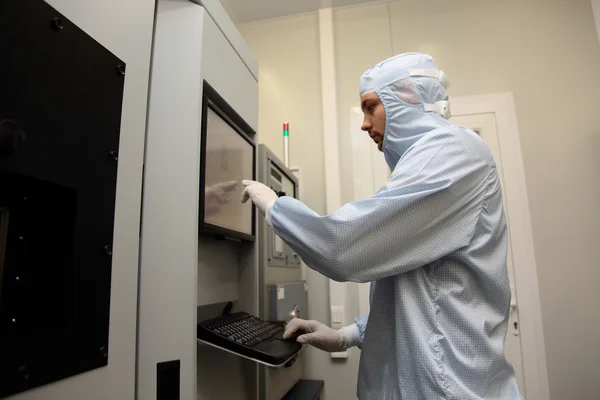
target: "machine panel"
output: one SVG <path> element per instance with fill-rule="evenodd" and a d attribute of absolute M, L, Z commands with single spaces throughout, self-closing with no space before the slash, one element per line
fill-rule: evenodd
<path fill-rule="evenodd" d="M 0 94 L 0 398 L 9 395 L 107 365 L 112 251 L 117 171 L 125 64 L 43 0 L 9 0 L 0 3 Z"/>
<path fill-rule="evenodd" d="M 266 223 L 265 219 L 261 217 L 259 225 L 259 292 L 260 314 L 262 318 L 283 323 L 287 322 L 295 316 L 307 319 L 308 301 L 307 286 L 302 279 L 301 260 L 291 247 L 281 240 Z M 298 178 L 288 170 L 283 163 L 265 145 L 261 144 L 258 150 L 258 179 L 270 187 L 281 196 L 299 197 Z M 284 368 L 276 369 L 261 367 L 259 371 L 260 380 L 260 399 L 273 400 L 281 399 L 296 382 L 303 376 L 304 370 L 303 356 L 300 355 Z"/>
<path fill-rule="evenodd" d="M 296 178 L 286 169 L 281 161 L 264 146 L 262 146 L 262 152 L 259 157 L 261 177 L 266 184 L 280 196 L 287 196 L 297 198 L 298 186 Z M 274 233 L 272 229 L 267 227 L 267 262 L 269 266 L 273 267 L 300 268 L 301 261 L 297 253 L 278 236 Z"/>

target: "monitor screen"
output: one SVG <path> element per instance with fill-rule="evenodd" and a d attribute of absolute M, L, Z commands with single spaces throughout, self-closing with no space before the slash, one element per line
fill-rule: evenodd
<path fill-rule="evenodd" d="M 251 200 L 243 205 L 240 200 L 243 189 L 242 180 L 254 180 L 254 145 L 229 115 L 222 105 L 215 104 L 214 99 L 210 98 L 204 113 L 205 123 L 203 144 L 204 188 L 203 198 L 204 224 L 205 229 L 219 232 L 231 237 L 250 239 L 254 237 L 253 206 Z"/>

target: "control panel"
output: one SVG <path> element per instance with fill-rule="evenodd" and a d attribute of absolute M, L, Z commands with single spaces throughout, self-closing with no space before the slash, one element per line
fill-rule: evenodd
<path fill-rule="evenodd" d="M 301 263 L 300 258 L 279 236 L 274 233 L 272 228 L 268 228 L 267 240 L 268 242 L 268 265 L 275 267 L 282 267 L 299 268 Z M 296 198 L 297 192 L 297 185 L 290 173 L 285 170 L 273 157 L 268 157 L 268 169 L 269 173 L 268 182 L 268 186 L 277 193 L 279 197 L 287 196 Z"/>

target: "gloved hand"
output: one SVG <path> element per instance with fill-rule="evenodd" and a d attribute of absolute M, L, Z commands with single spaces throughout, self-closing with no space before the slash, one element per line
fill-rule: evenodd
<path fill-rule="evenodd" d="M 338 352 L 347 350 L 347 341 L 342 330 L 336 330 L 314 320 L 306 320 L 294 318 L 287 325 L 283 337 L 286 339 L 292 337 L 295 333 L 302 334 L 296 338 L 298 343 L 305 344 L 309 344 L 321 350 L 329 352 Z"/>
<path fill-rule="evenodd" d="M 262 214 L 265 215 L 267 206 L 278 198 L 277 194 L 271 189 L 267 186 L 259 182 L 248 180 L 243 180 L 242 183 L 245 187 L 244 191 L 243 191 L 241 200 L 243 204 L 249 199 L 251 199 Z"/>

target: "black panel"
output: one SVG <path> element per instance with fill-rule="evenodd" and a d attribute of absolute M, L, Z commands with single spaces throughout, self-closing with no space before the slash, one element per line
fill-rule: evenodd
<path fill-rule="evenodd" d="M 157 395 L 156 400 L 180 400 L 180 360 L 174 360 L 172 361 L 157 363 Z"/>
<path fill-rule="evenodd" d="M 322 394 L 324 385 L 324 381 L 320 380 L 312 380 L 300 379 L 286 394 L 281 400 L 319 400 Z"/>
<path fill-rule="evenodd" d="M 108 361 L 108 339 L 111 266 L 118 150 L 125 64 L 42 0 L 1 0 L 0 5 L 0 398 L 12 394 L 106 365 Z"/>

